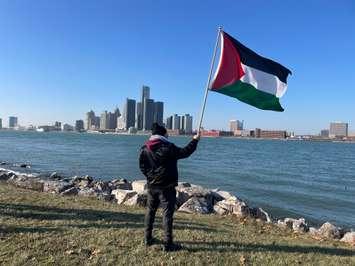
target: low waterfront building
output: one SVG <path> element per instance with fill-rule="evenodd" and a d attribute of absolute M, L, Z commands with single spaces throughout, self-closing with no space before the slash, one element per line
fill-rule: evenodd
<path fill-rule="evenodd" d="M 183 131 L 179 129 L 167 129 L 167 132 L 169 136 L 175 136 L 182 135 L 183 133 Z"/>
<path fill-rule="evenodd" d="M 202 130 L 201 132 L 201 136 L 210 137 L 229 137 L 233 136 L 233 132 L 220 130 Z"/>
<path fill-rule="evenodd" d="M 332 138 L 343 138 L 348 136 L 348 123 L 338 122 L 334 122 L 330 123 L 329 137 Z"/>
<path fill-rule="evenodd" d="M 251 137 L 259 138 L 272 139 L 285 139 L 287 136 L 287 131 L 281 130 L 264 130 L 257 128 L 256 129 L 251 131 L 250 134 Z"/>

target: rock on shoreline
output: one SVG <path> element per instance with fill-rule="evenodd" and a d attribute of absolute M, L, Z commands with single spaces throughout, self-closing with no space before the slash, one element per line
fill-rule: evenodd
<path fill-rule="evenodd" d="M 339 228 L 328 222 L 324 223 L 320 228 L 309 227 L 304 218 L 295 219 L 291 218 L 280 219 L 276 221 L 272 219 L 270 215 L 261 208 L 248 206 L 246 202 L 226 191 L 221 191 L 217 189 L 212 190 L 185 182 L 180 182 L 176 188 L 177 197 L 176 210 L 180 212 L 202 214 L 233 215 L 237 217 L 243 218 L 247 217 L 259 220 L 263 222 L 276 224 L 281 228 L 287 228 L 298 233 L 307 233 L 318 239 L 333 239 L 355 245 L 355 232 L 349 231 Z M 55 172 L 50 175 L 48 179 L 42 179 L 34 175 L 15 172 L 7 169 L 0 168 L 0 181 L 22 188 L 41 192 L 58 194 L 64 196 L 73 196 L 78 195 L 88 197 L 95 197 L 99 199 L 113 202 L 129 206 L 134 206 L 145 207 L 147 200 L 147 186 L 145 180 L 138 180 L 130 182 L 125 179 L 116 179 L 108 181 L 96 180 L 90 176 L 63 178 Z"/>

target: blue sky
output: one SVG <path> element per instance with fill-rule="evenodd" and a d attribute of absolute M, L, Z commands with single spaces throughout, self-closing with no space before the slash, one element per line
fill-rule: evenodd
<path fill-rule="evenodd" d="M 165 116 L 175 113 L 191 113 L 197 123 L 218 25 L 222 25 L 224 30 L 258 53 L 281 63 L 292 70 L 293 74 L 288 80 L 288 90 L 281 100 L 286 112 L 280 113 L 258 110 L 234 99 L 215 93 L 209 94 L 204 124 L 206 128 L 227 128 L 229 119 L 243 119 L 247 128 L 285 129 L 299 133 L 317 133 L 320 129 L 328 127 L 330 121 L 345 121 L 350 123 L 350 128 L 355 129 L 355 1 L 168 1 L 81 1 L 71 0 L 49 1 L 44 0 L 30 1 L 2 0 L 0 4 L 0 115 L 6 124 L 8 115 L 17 115 L 21 125 L 51 123 L 57 120 L 73 124 L 74 120 L 84 118 L 85 112 L 91 109 L 99 113 L 105 110 L 111 110 L 117 105 L 121 108 L 126 97 L 138 98 L 142 84 L 150 85 L 152 98 L 165 101 Z"/>

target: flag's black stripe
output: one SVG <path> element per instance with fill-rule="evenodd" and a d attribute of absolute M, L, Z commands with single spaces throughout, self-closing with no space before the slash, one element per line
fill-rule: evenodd
<path fill-rule="evenodd" d="M 235 47 L 239 53 L 241 61 L 243 64 L 274 75 L 278 77 L 281 82 L 287 83 L 287 78 L 288 74 L 292 74 L 290 70 L 278 63 L 274 61 L 261 56 L 256 53 L 242 44 L 231 36 L 225 32 L 223 32 L 233 43 Z"/>

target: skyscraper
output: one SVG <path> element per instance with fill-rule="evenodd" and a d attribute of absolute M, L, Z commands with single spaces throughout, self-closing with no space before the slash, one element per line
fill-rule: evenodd
<path fill-rule="evenodd" d="M 95 121 L 94 119 L 95 123 L 95 129 L 100 129 L 100 117 L 99 116 L 95 116 Z"/>
<path fill-rule="evenodd" d="M 180 125 L 180 130 L 183 130 L 184 132 L 185 128 L 185 122 L 184 124 L 185 119 L 185 115 L 184 117 L 183 115 L 179 117 L 180 121 L 179 123 Z"/>
<path fill-rule="evenodd" d="M 159 125 L 163 125 L 163 119 L 164 107 L 164 103 L 159 101 L 154 103 L 154 117 L 153 121 L 159 124 Z"/>
<path fill-rule="evenodd" d="M 9 128 L 14 128 L 18 126 L 18 118 L 13 116 L 10 116 L 9 119 Z"/>
<path fill-rule="evenodd" d="M 125 128 L 127 131 L 130 127 L 134 127 L 135 125 L 135 115 L 136 101 L 132 99 L 128 99 L 127 97 L 124 111 L 124 116 Z"/>
<path fill-rule="evenodd" d="M 238 130 L 243 130 L 243 126 L 244 122 L 239 120 L 230 120 L 230 125 L 229 123 L 230 129 L 231 130 L 229 131 L 234 132 Z"/>
<path fill-rule="evenodd" d="M 142 104 L 141 102 L 137 102 L 136 107 L 135 123 L 135 127 L 139 130 L 143 129 L 142 128 L 143 120 L 143 115 Z"/>
<path fill-rule="evenodd" d="M 185 114 L 183 120 L 184 124 L 183 128 L 185 132 L 185 134 L 190 134 L 192 133 L 192 129 L 193 119 L 191 115 L 187 114 Z"/>
<path fill-rule="evenodd" d="M 152 125 L 154 120 L 154 100 L 150 99 L 145 99 L 143 108 L 143 130 L 151 130 Z"/>
<path fill-rule="evenodd" d="M 101 130 L 105 130 L 109 128 L 108 120 L 109 120 L 108 116 L 108 112 L 106 111 L 105 111 L 101 114 L 100 119 L 100 128 Z"/>
<path fill-rule="evenodd" d="M 143 84 L 142 91 L 142 97 L 141 101 L 142 105 L 141 112 L 142 110 L 142 123 L 140 129 L 147 130 L 145 126 L 145 121 L 149 120 L 150 116 L 155 114 L 146 113 L 145 114 L 146 110 L 150 111 L 150 108 L 146 108 L 146 106 L 145 106 L 147 101 L 146 100 L 150 99 L 150 89 L 148 86 L 144 86 Z M 153 108 L 153 113 L 154 111 L 154 106 Z M 147 116 L 149 117 L 144 117 Z"/>
<path fill-rule="evenodd" d="M 172 128 L 172 124 L 173 116 L 169 116 L 166 120 L 166 128 L 171 130 Z"/>
<path fill-rule="evenodd" d="M 75 129 L 76 131 L 80 131 L 84 130 L 84 121 L 82 120 L 76 120 L 75 125 Z"/>
<path fill-rule="evenodd" d="M 2 129 L 2 119 L 0 117 L 0 129 Z"/>
<path fill-rule="evenodd" d="M 172 130 L 179 130 L 180 128 L 180 117 L 176 114 L 174 114 L 172 118 Z"/>
<path fill-rule="evenodd" d="M 85 126 L 86 130 L 90 130 L 97 127 L 96 122 L 96 118 L 95 113 L 92 109 L 90 112 L 87 112 L 86 117 L 86 121 Z"/>

